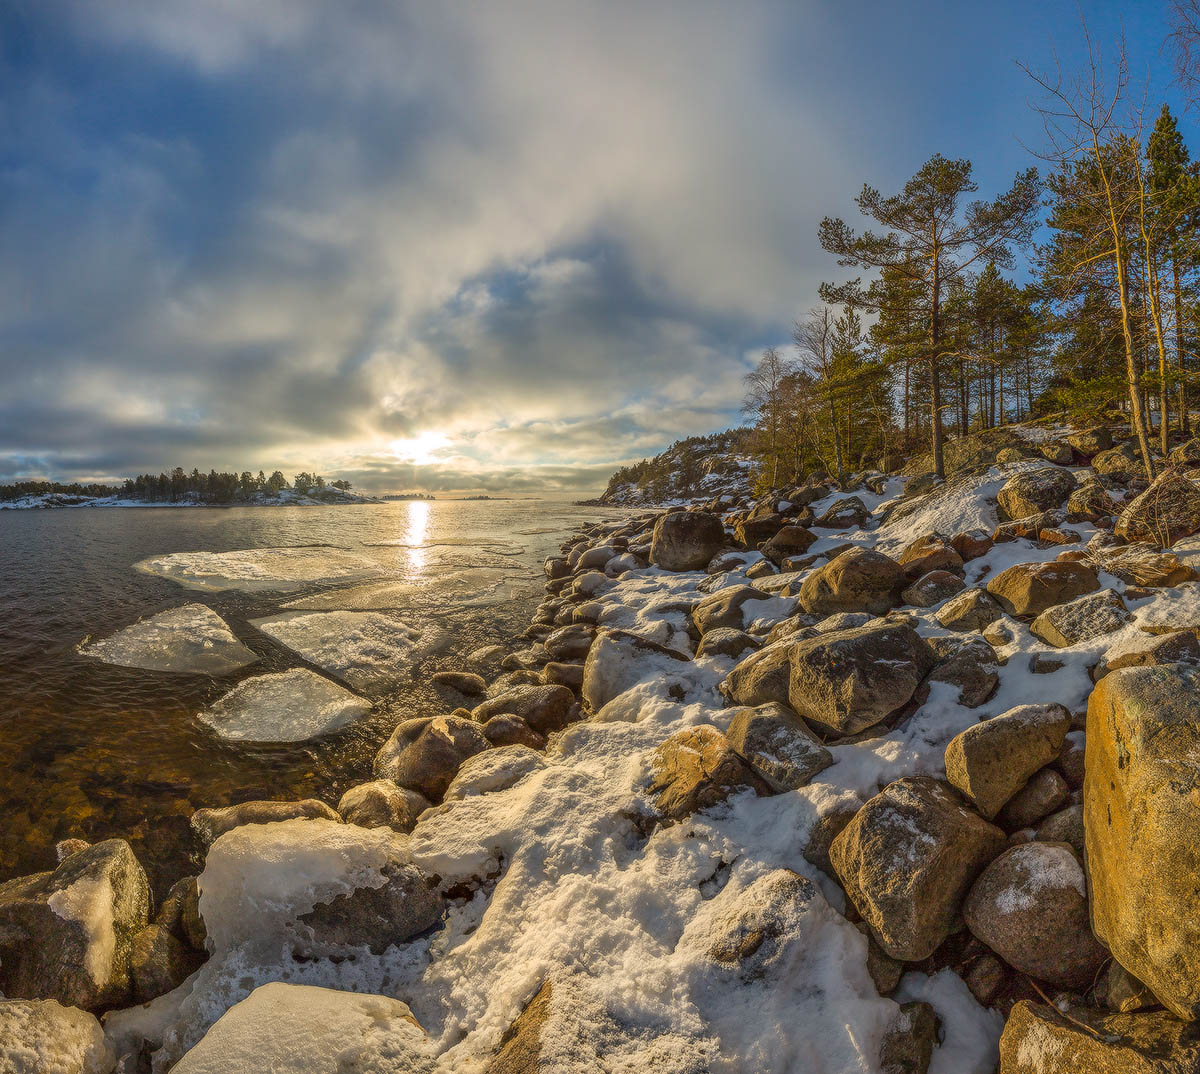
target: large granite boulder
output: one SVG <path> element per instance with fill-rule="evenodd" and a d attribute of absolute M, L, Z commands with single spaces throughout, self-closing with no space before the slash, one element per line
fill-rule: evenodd
<path fill-rule="evenodd" d="M 777 792 L 799 789 L 809 783 L 813 777 L 833 763 L 833 756 L 820 742 L 800 717 L 788 707 L 777 703 L 770 703 L 757 707 L 747 707 L 737 710 L 729 726 L 726 736 L 731 747 Z"/>
<path fill-rule="evenodd" d="M 1003 485 L 997 494 L 998 503 L 1010 519 L 1017 520 L 1061 506 L 1075 488 L 1076 482 L 1072 472 L 1056 467 L 1042 467 L 1015 474 Z"/>
<path fill-rule="evenodd" d="M 1051 607 L 1068 601 L 1099 588 L 1098 575 L 1092 567 L 1076 562 L 1018 563 L 1001 572 L 989 581 L 986 590 L 1008 614 L 1020 617 L 1034 617 Z"/>
<path fill-rule="evenodd" d="M 406 724 L 402 723 L 376 755 L 373 768 L 377 778 L 389 779 L 401 786 L 416 791 L 432 802 L 439 801 L 463 762 L 491 745 L 478 724 L 471 720 L 453 716 L 441 716 L 426 723 L 411 741 L 407 738 Z"/>
<path fill-rule="evenodd" d="M 1117 536 L 1130 540 L 1146 538 L 1164 547 L 1168 547 L 1179 539 L 1200 532 L 1200 491 L 1194 481 L 1178 470 L 1171 469 L 1164 472 L 1143 492 L 1129 503 L 1118 518 L 1114 531 Z"/>
<path fill-rule="evenodd" d="M 1094 930 L 1123 966 L 1146 984 L 1169 1010 L 1188 1021 L 1200 1018 L 1200 917 L 1195 913 L 1200 882 L 1200 704 L 1200 669 L 1184 665 L 1124 668 L 1105 676 L 1092 691 L 1087 714 L 1085 777 L 1083 795 L 1086 844 Z"/>
<path fill-rule="evenodd" d="M 1098 474 L 1110 477 L 1119 482 L 1126 482 L 1135 477 L 1146 475 L 1143 460 L 1130 444 L 1123 444 L 1102 451 L 1093 456 L 1089 463 Z"/>
<path fill-rule="evenodd" d="M 991 697 L 999 683 L 999 662 L 995 652 L 986 640 L 977 635 L 967 636 L 956 635 L 929 639 L 928 643 L 935 653 L 938 662 L 925 680 L 926 684 L 944 683 L 956 688 L 958 703 L 968 708 L 978 707 Z"/>
<path fill-rule="evenodd" d="M 1092 935 L 1089 920 L 1086 884 L 1083 869 L 1069 845 L 1027 841 L 1010 848 L 988 865 L 971 888 L 964 905 L 964 918 L 970 931 L 1016 970 L 1058 986 L 1082 991 L 1090 988 L 1109 953 Z"/>
<path fill-rule="evenodd" d="M 934 614 L 939 624 L 947 629 L 963 632 L 980 631 L 1004 615 L 1004 611 L 993 597 L 982 588 L 970 588 L 961 592 L 949 600 Z"/>
<path fill-rule="evenodd" d="M 1092 478 L 1081 483 L 1068 497 L 1066 507 L 1066 519 L 1070 522 L 1090 522 L 1100 524 L 1116 517 L 1120 510 L 1116 502 L 1098 479 Z"/>
<path fill-rule="evenodd" d="M 960 791 L 986 819 L 994 818 L 1005 803 L 1025 785 L 1033 774 L 1057 758 L 1071 723 L 1071 713 L 1059 703 L 1021 705 L 968 728 L 953 738 L 945 750 L 945 768 L 948 781 Z"/>
<path fill-rule="evenodd" d="M 932 649 L 912 627 L 897 623 L 880 623 L 828 634 L 794 643 L 790 650 L 789 702 L 792 710 L 832 734 L 849 735 L 875 725 L 908 703 L 936 661 Z"/>
<path fill-rule="evenodd" d="M 1021 1000 L 1012 1009 L 1001 1037 L 999 1074 L 1189 1074 L 1200 1069 L 1200 1036 L 1194 1028 L 1164 1012 L 1114 1014 L 1072 1004 L 1059 1011 L 1053 1006 Z"/>
<path fill-rule="evenodd" d="M 904 571 L 896 561 L 885 555 L 868 549 L 853 548 L 843 552 L 808 576 L 802 584 L 798 595 L 800 604 L 805 612 L 822 616 L 845 611 L 855 612 L 866 611 L 879 616 L 894 607 L 905 581 Z"/>
<path fill-rule="evenodd" d="M 961 574 L 964 564 L 963 557 L 947 539 L 938 534 L 928 534 L 917 539 L 904 548 L 897 560 L 905 571 L 906 578 L 911 582 L 932 571 L 945 571 L 954 574 Z"/>
<path fill-rule="evenodd" d="M 771 794 L 771 788 L 732 748 L 722 733 L 712 726 L 700 725 L 673 735 L 661 744 L 653 755 L 651 779 L 647 792 L 660 816 L 668 822 L 682 821 L 695 812 L 722 802 L 732 794 L 751 789 L 760 794 Z"/>
<path fill-rule="evenodd" d="M 760 552 L 777 567 L 790 557 L 804 555 L 817 538 L 807 527 L 799 525 L 785 525 L 760 546 Z"/>
<path fill-rule="evenodd" d="M 904 961 L 918 961 L 929 956 L 953 930 L 967 892 L 985 866 L 1005 848 L 1006 835 L 964 805 L 952 786 L 928 777 L 910 777 L 895 781 L 866 803 L 833 841 L 829 858 L 846 894 L 888 955 Z"/>
<path fill-rule="evenodd" d="M 790 690 L 791 668 L 790 659 L 791 645 L 785 641 L 772 644 L 742 659 L 729 673 L 719 686 L 722 694 L 735 704 L 754 707 L 774 702 L 787 706 L 790 702 Z"/>
<path fill-rule="evenodd" d="M 346 791 L 339 801 L 337 811 L 345 822 L 368 828 L 387 827 L 402 834 L 411 832 L 422 812 L 430 807 L 429 801 L 420 793 L 400 786 L 391 780 L 381 779 L 357 785 Z"/>
<path fill-rule="evenodd" d="M 1104 426 L 1098 426 L 1069 434 L 1066 441 L 1082 458 L 1089 459 L 1101 452 L 1112 448 L 1113 442 L 1110 430 Z"/>
<path fill-rule="evenodd" d="M 650 554 L 651 562 L 654 566 L 671 571 L 703 570 L 711 559 L 726 543 L 723 525 L 717 515 L 699 511 L 673 511 L 659 518 L 654 527 Z"/>
<path fill-rule="evenodd" d="M 822 528 L 843 529 L 862 528 L 870 517 L 871 512 L 859 497 L 851 496 L 837 500 L 821 515 L 814 519 L 813 526 Z"/>
<path fill-rule="evenodd" d="M 116 1064 L 116 1057 L 96 1016 L 74 1007 L 64 1006 L 53 1000 L 0 999 L 0 1069 L 6 1074 L 111 1074 Z"/>
<path fill-rule="evenodd" d="M 145 874 L 127 841 L 112 838 L 68 855 L 54 871 L 16 878 L 0 885 L 0 993 L 11 999 L 52 999 L 89 1011 L 119 1005 L 129 998 L 131 982 L 130 967 L 132 937 L 149 922 L 150 894 Z"/>

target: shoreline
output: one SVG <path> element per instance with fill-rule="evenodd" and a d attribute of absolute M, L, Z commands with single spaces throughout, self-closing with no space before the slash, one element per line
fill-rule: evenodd
<path fill-rule="evenodd" d="M 265 1005 L 316 1000 L 295 990 L 317 986 L 331 1023 L 351 1035 L 363 995 L 399 1006 L 387 1023 L 415 1071 L 508 1071 L 559 1041 L 596 1043 L 610 1059 L 677 1072 L 791 1069 L 821 1040 L 815 1071 L 831 1074 L 870 1057 L 933 1054 L 963 1074 L 991 1071 L 1003 1034 L 1043 1017 L 1019 936 L 1038 935 L 1044 901 L 980 910 L 981 886 L 1023 853 L 1064 893 L 1081 890 L 1084 712 L 1098 674 L 1114 689 L 1176 654 L 1150 659 L 1163 617 L 1191 606 L 1200 539 L 1154 555 L 1111 540 L 1113 522 L 1140 509 L 1136 489 L 1109 497 L 1112 515 L 1072 520 L 1062 505 L 1088 472 L 1024 459 L 905 498 L 902 481 L 871 474 L 850 491 L 817 482 L 756 503 L 707 503 L 734 511 L 624 509 L 622 520 L 582 525 L 545 564 L 545 596 L 524 633 L 433 675 L 446 711 L 404 719 L 376 755 L 373 780 L 350 789 L 337 804 L 262 802 L 197 812 L 191 826 L 208 850 L 201 874 L 181 880 L 153 919 L 139 914 L 116 946 L 141 981 L 147 927 L 192 950 L 148 1007 L 93 1003 L 118 1054 L 150 1056 L 155 1074 L 189 1054 L 216 1055 L 231 1032 L 264 1032 Z M 1044 723 L 1051 745 L 1026 772 L 1007 776 L 1017 797 L 997 815 L 951 755 L 982 728 L 1014 729 L 1009 754 Z M 1035 975 L 1094 1003 L 1091 989 L 1065 983 L 1069 958 L 1094 958 L 1085 897 L 1071 906 Z M 1006 580 L 1032 574 L 1058 588 L 1033 611 Z M 921 878 L 921 893 L 886 903 L 895 870 Z M 107 842 L 74 851 L 59 869 L 95 868 Z M 953 913 L 969 889 L 967 946 L 951 937 Z M 1025 914 L 1017 941 L 989 930 L 1002 913 Z M 870 829 L 897 809 L 908 819 L 882 843 Z M 1105 629 L 1058 614 L 1082 600 Z M 938 846 L 946 851 L 908 855 L 904 841 Z"/>

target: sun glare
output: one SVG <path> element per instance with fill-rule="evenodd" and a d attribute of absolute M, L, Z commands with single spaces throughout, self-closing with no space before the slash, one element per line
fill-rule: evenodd
<path fill-rule="evenodd" d="M 414 437 L 393 440 L 389 446 L 398 460 L 415 464 L 427 464 L 436 460 L 437 453 L 449 444 L 449 438 L 443 434 L 434 432 L 423 432 Z"/>

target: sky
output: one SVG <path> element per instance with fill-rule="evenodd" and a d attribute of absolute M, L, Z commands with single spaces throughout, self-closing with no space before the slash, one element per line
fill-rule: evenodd
<path fill-rule="evenodd" d="M 585 493 L 602 488 L 616 466 L 657 453 L 676 439 L 739 425 L 743 378 L 766 346 L 788 340 L 790 323 L 815 303 L 818 283 L 847 275 L 816 244 L 816 226 L 825 214 L 860 222 L 852 199 L 866 181 L 890 193 L 934 153 L 972 159 L 983 196 L 1003 190 L 1042 142 L 1030 81 L 1017 65 L 1079 64 L 1079 8 L 1073 0 L 1004 3 L 759 0 L 477 2 L 370 0 L 0 0 L 0 483 L 19 477 L 108 479 L 181 467 L 324 472 L 371 491 L 447 490 Z M 1170 78 L 1166 4 L 1083 2 L 1082 10 L 1102 47 L 1125 32 L 1134 83 L 1180 110 Z M 1196 154 L 1194 115 L 1181 128 Z"/>

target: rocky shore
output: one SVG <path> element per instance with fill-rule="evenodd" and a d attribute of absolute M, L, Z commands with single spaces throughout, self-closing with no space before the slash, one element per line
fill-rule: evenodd
<path fill-rule="evenodd" d="M 762 1071 L 1000 1074 L 1200 1070 L 1200 928 L 1194 912 L 1200 881 L 1200 490 L 1200 441 L 1179 446 L 1148 488 L 1131 449 L 1103 428 L 1039 437 L 949 479 L 858 474 L 838 484 L 824 474 L 756 502 L 735 496 L 587 527 L 545 563 L 546 595 L 520 646 L 485 649 L 433 676 L 445 706 L 401 722 L 376 756 L 374 778 L 333 801 L 256 802 L 196 812 L 191 825 L 204 865 L 154 906 L 142 867 L 125 841 L 61 845 L 56 869 L 0 884 L 0 1069 L 45 1074 L 305 1072 Z"/>

